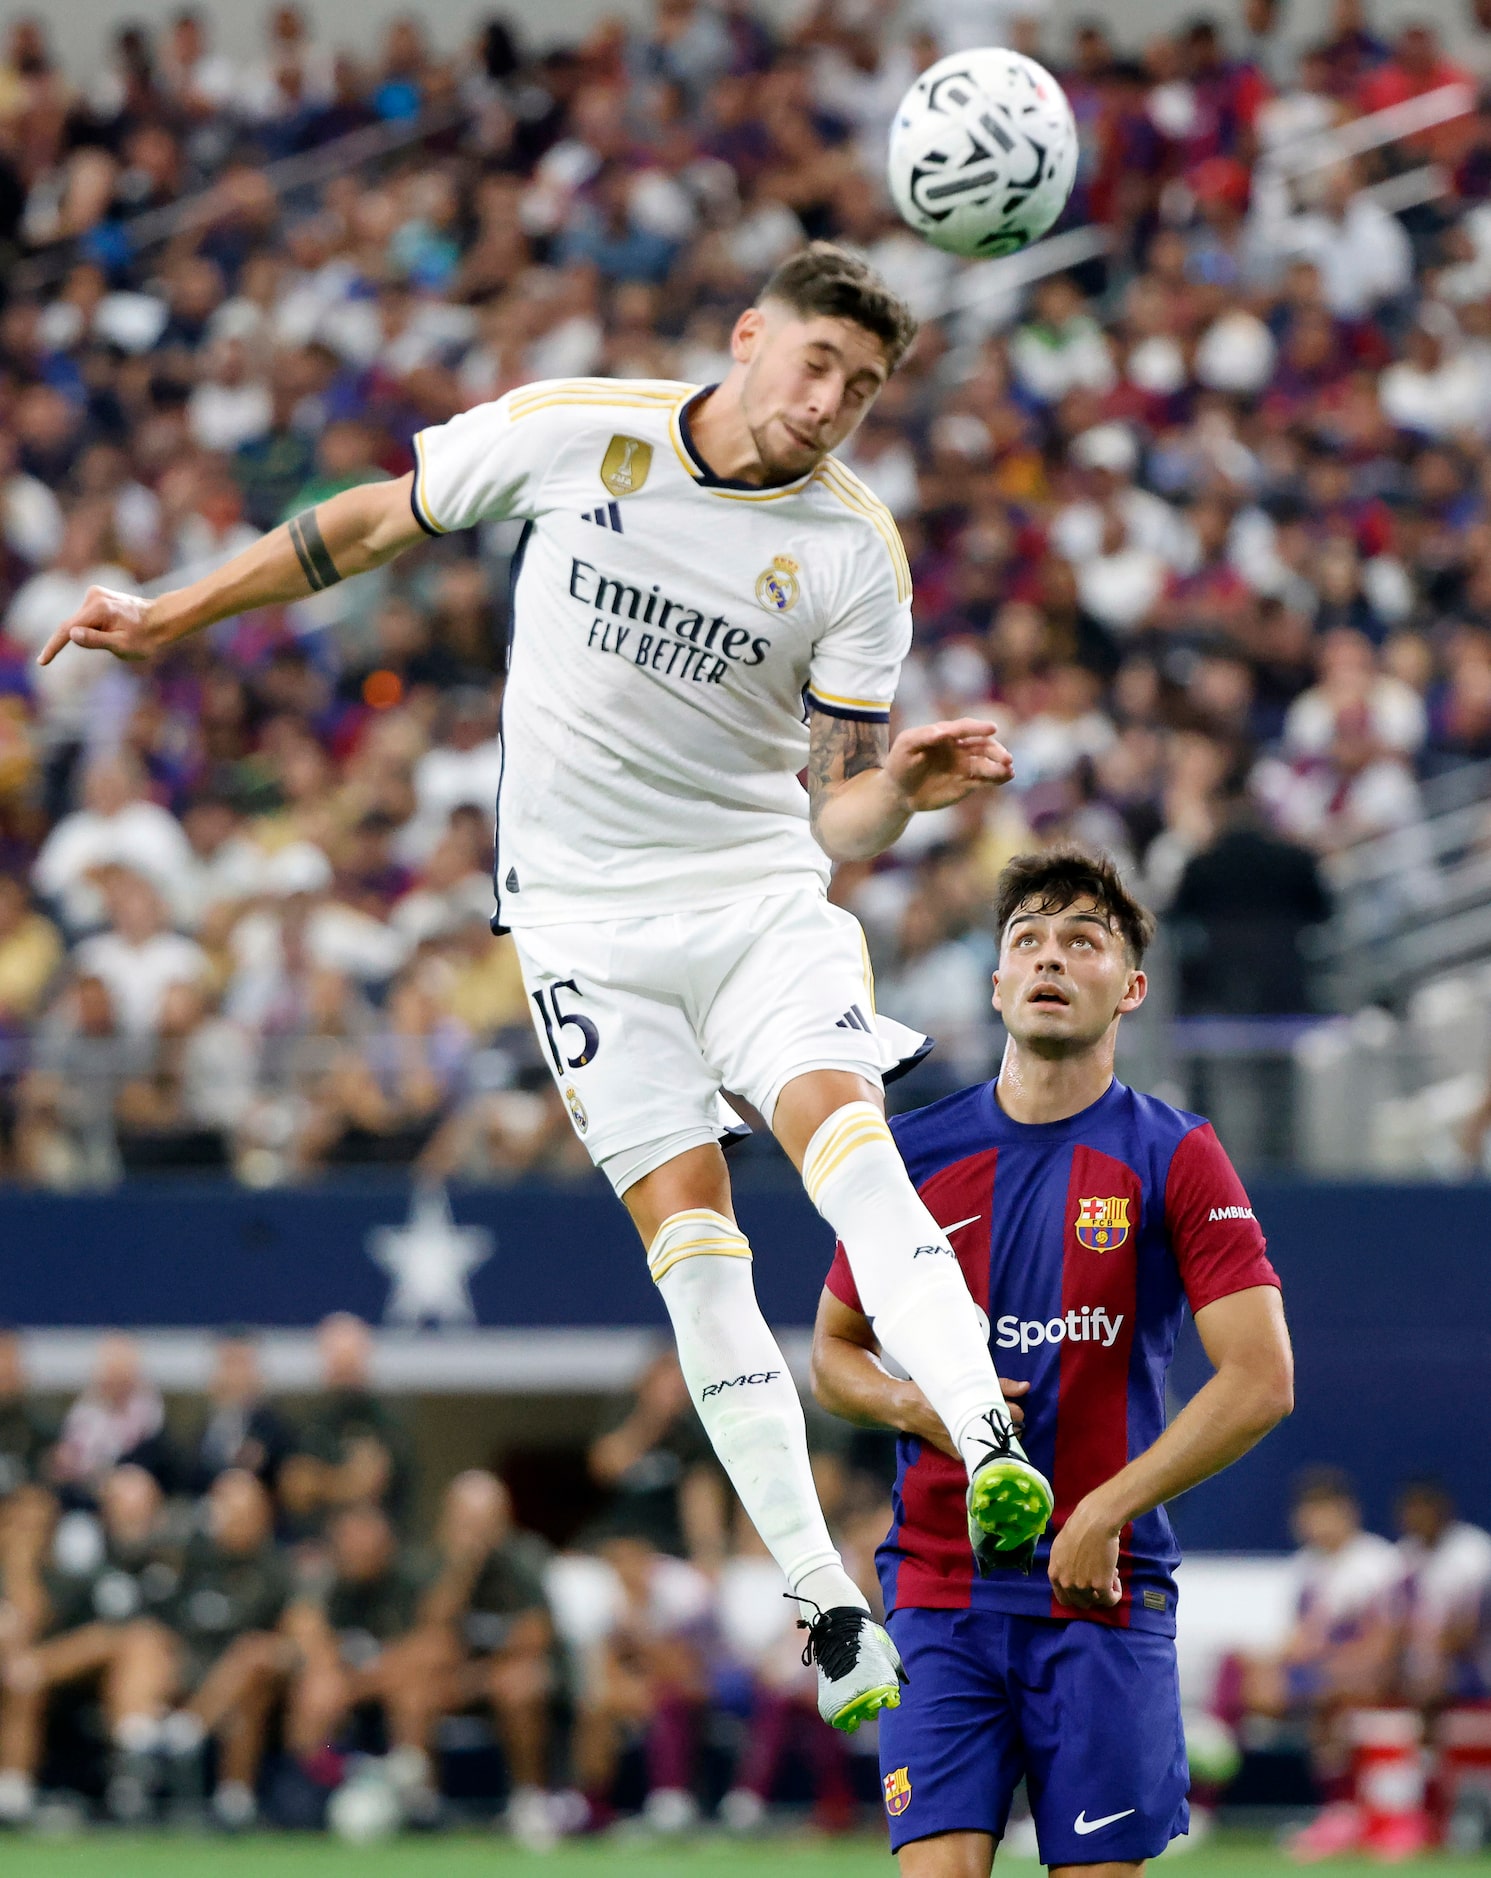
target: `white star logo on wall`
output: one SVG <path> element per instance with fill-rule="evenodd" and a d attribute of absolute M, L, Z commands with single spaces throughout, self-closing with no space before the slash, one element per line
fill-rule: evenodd
<path fill-rule="evenodd" d="M 470 1276 L 491 1257 L 495 1247 L 494 1234 L 482 1227 L 456 1225 L 444 1187 L 414 1189 L 407 1222 L 400 1226 L 380 1226 L 369 1231 L 367 1253 L 393 1280 L 383 1316 L 386 1323 L 413 1327 L 428 1321 L 438 1325 L 471 1324 L 476 1316 L 470 1292 Z"/>

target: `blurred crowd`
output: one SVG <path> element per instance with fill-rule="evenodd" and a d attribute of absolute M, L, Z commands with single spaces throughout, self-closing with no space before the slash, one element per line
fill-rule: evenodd
<path fill-rule="evenodd" d="M 1014 850 L 1072 836 L 1115 851 L 1166 919 L 1181 1012 L 1292 1016 L 1320 1001 L 1308 958 L 1356 843 L 1393 843 L 1375 891 L 1423 906 L 1434 898 L 1422 790 L 1439 773 L 1491 757 L 1491 240 L 1491 7 L 1474 0 L 1450 55 L 1429 23 L 1380 32 L 1366 0 L 1334 0 L 1325 37 L 1302 48 L 1279 0 L 1252 0 L 1134 50 L 1096 20 L 1058 33 L 1034 0 L 981 11 L 952 0 L 816 0 L 786 29 L 744 0 L 657 0 L 639 24 L 607 19 L 578 44 L 533 54 L 514 16 L 447 57 L 409 15 L 374 45 L 333 47 L 297 4 L 268 11 L 262 57 L 238 66 L 213 45 L 205 11 L 117 32 L 106 71 L 64 73 L 38 14 L 10 21 L 0 63 L 0 747 L 0 1169 L 57 1188 L 105 1183 L 134 1168 L 221 1167 L 264 1185 L 351 1164 L 418 1162 L 425 1176 L 498 1179 L 583 1166 L 535 1047 L 511 946 L 485 930 L 511 526 L 430 542 L 381 573 L 217 628 L 146 671 L 69 650 L 42 672 L 32 654 L 92 583 L 147 591 L 178 584 L 334 490 L 407 469 L 413 432 L 527 380 L 575 373 L 717 379 L 733 317 L 777 259 L 810 236 L 862 249 L 927 319 L 920 341 L 847 452 L 900 522 L 917 583 L 918 638 L 899 700 L 903 719 L 986 711 L 1017 756 L 1013 787 L 916 823 L 889 858 L 840 870 L 835 892 L 866 924 L 885 1009 L 940 1036 L 948 1086 L 990 1064 L 988 885 Z M 1017 295 L 970 273 L 901 227 L 885 202 L 881 150 L 894 104 L 919 68 L 993 30 L 1058 71 L 1081 126 L 1082 166 L 1065 227 L 1101 231 L 1087 259 Z M 1334 129 L 1461 84 L 1467 108 L 1445 121 L 1342 159 Z"/>
<path fill-rule="evenodd" d="M 423 1497 L 409 1424 L 371 1379 L 371 1335 L 359 1319 L 338 1315 L 318 1330 L 319 1389 L 294 1410 L 268 1397 L 253 1342 L 231 1333 L 219 1340 L 207 1393 L 170 1417 L 132 1338 L 103 1338 L 90 1382 L 58 1419 L 47 1417 L 29 1386 L 16 1337 L 0 1333 L 0 1825 L 39 1825 L 91 1811 L 130 1825 L 158 1821 L 234 1830 L 257 1821 L 358 1832 L 498 1816 L 516 1839 L 537 1849 L 636 1812 L 662 1834 L 691 1828 L 707 1804 L 730 1831 L 751 1831 L 776 1798 L 813 1804 L 820 1826 L 845 1830 L 876 1791 L 873 1764 L 817 1721 L 815 1673 L 803 1663 L 796 1607 L 717 1469 L 672 1354 L 657 1360 L 602 1427 L 554 1508 L 563 1550 L 516 1523 L 510 1491 L 493 1471 L 467 1470 Z M 835 1531 L 868 1595 L 878 1598 L 872 1555 L 889 1522 L 883 1479 L 855 1464 L 841 1430 L 828 1429 L 814 1467 Z"/>
<path fill-rule="evenodd" d="M 1443 1842 L 1468 1853 L 1491 1845 L 1491 1534 L 1459 1517 L 1451 1495 L 1432 1477 L 1407 1482 L 1398 1495 L 1396 1543 L 1366 1529 L 1353 1482 L 1338 1470 L 1321 1468 L 1304 1475 L 1296 1485 L 1291 1520 L 1300 1549 L 1290 1564 L 1291 1626 L 1274 1651 L 1230 1657 L 1223 1663 L 1214 1705 L 1215 1716 L 1252 1748 L 1277 1748 L 1281 1736 L 1307 1748 L 1322 1809 L 1288 1845 L 1297 1863 L 1366 1851 L 1391 1863 Z M 1217 1796 L 1203 1784 L 1203 1803 Z"/>

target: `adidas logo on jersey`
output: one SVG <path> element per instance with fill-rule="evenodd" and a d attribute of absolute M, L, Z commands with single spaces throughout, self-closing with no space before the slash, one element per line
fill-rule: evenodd
<path fill-rule="evenodd" d="M 582 519 L 618 533 L 624 533 L 620 509 L 617 502 L 613 501 L 582 514 Z"/>
<path fill-rule="evenodd" d="M 836 1023 L 836 1027 L 871 1032 L 873 1027 L 857 1005 L 852 1005 L 849 1009 Z"/>
<path fill-rule="evenodd" d="M 1124 1313 L 1111 1317 L 1103 1307 L 1085 1307 L 1048 1320 L 1020 1320 L 1013 1315 L 1003 1315 L 996 1322 L 995 1348 L 1019 1349 L 1023 1354 L 1042 1344 L 1059 1344 L 1066 1341 L 1099 1343 L 1104 1349 L 1113 1347 L 1125 1320 Z"/>

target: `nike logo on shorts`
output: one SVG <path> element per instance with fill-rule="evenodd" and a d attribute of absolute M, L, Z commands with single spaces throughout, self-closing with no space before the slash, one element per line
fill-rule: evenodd
<path fill-rule="evenodd" d="M 1105 1816 L 1095 1820 L 1087 1820 L 1084 1807 L 1074 1822 L 1074 1830 L 1080 1835 L 1084 1836 L 1132 1815 L 1137 1809 L 1131 1808 Z"/>

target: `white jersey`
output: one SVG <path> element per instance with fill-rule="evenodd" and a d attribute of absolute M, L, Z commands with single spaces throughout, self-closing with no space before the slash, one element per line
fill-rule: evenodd
<path fill-rule="evenodd" d="M 1402 1586 L 1403 1564 L 1396 1547 L 1387 1540 L 1370 1532 L 1359 1532 L 1338 1550 L 1329 1553 L 1313 1547 L 1303 1548 L 1292 1560 L 1299 1620 L 1324 1637 L 1338 1641 L 1348 1637 L 1369 1620 L 1390 1614 Z"/>
<path fill-rule="evenodd" d="M 720 905 L 773 888 L 826 883 L 830 864 L 809 831 L 807 795 L 797 777 L 808 757 L 807 705 L 840 716 L 886 722 L 911 633 L 909 568 L 893 519 L 861 482 L 832 458 L 788 486 L 762 489 L 716 479 L 692 450 L 686 409 L 701 388 L 676 382 L 581 379 L 532 383 L 417 436 L 413 507 L 422 528 L 439 534 L 490 519 L 521 518 L 528 524 L 515 559 L 495 872 L 500 922 L 515 929 Z"/>
<path fill-rule="evenodd" d="M 1452 1623 L 1474 1615 L 1491 1580 L 1491 1534 L 1467 1522 L 1453 1522 L 1431 1550 L 1417 1539 L 1404 1537 L 1397 1544 L 1403 1566 L 1409 1628 L 1415 1638 L 1431 1639 Z"/>

